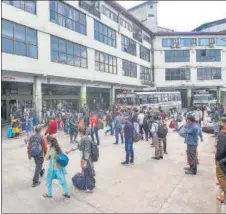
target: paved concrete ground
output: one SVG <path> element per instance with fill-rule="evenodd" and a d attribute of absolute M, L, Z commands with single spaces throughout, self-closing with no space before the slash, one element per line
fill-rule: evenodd
<path fill-rule="evenodd" d="M 80 171 L 80 154 L 78 150 L 70 154 L 67 179 L 72 195 L 71 199 L 64 199 L 62 196 L 62 190 L 56 181 L 53 188 L 53 199 L 42 198 L 42 194 L 46 192 L 45 180 L 43 179 L 41 185 L 35 188 L 31 187 L 34 168 L 34 162 L 27 159 L 26 146 L 23 141 L 24 137 L 17 139 L 6 139 L 3 135 L 2 150 L 2 212 L 8 212 L 27 213 L 34 212 L 38 213 L 50 212 L 54 213 L 66 212 L 71 213 L 79 212 L 83 213 L 92 212 L 156 212 L 164 213 L 169 212 L 216 212 L 216 184 L 214 158 L 214 147 L 213 139 L 208 135 L 204 135 L 204 141 L 199 144 L 199 155 L 200 163 L 197 176 L 185 175 L 183 168 L 186 164 L 185 151 L 186 148 L 182 138 L 177 134 L 170 131 L 168 138 L 168 155 L 165 155 L 163 160 L 159 161 L 151 159 L 154 153 L 154 148 L 150 147 L 150 142 L 140 142 L 134 145 L 135 155 L 135 165 L 131 166 L 123 166 L 119 163 L 124 160 L 124 145 L 113 145 L 114 139 L 112 136 L 104 136 L 103 131 L 101 133 L 100 157 L 99 162 L 95 164 L 96 172 L 97 187 L 93 194 L 87 194 L 74 188 L 71 181 L 72 176 L 76 173 Z M 70 149 L 69 137 L 60 132 L 59 136 L 60 144 L 64 150 Z M 49 165 L 45 162 L 45 168 Z"/>

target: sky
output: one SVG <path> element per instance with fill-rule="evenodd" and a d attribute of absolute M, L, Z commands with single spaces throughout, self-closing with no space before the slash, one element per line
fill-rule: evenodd
<path fill-rule="evenodd" d="M 204 23 L 226 18 L 226 1 L 159 1 L 158 6 L 158 26 L 164 27 L 178 31 L 190 31 Z M 128 9 L 141 3 L 145 1 L 116 1 L 119 3 L 126 9 Z"/>

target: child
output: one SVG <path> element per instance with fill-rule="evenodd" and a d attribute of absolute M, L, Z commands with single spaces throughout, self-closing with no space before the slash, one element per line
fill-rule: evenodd
<path fill-rule="evenodd" d="M 57 164 L 56 159 L 57 154 L 62 152 L 61 148 L 59 146 L 57 139 L 52 136 L 48 135 L 47 138 L 48 144 L 49 142 L 50 147 L 46 155 L 46 159 L 49 160 L 50 160 L 49 165 L 47 176 L 47 188 L 48 192 L 43 195 L 43 197 L 50 198 L 52 197 L 52 183 L 53 179 L 57 179 L 62 187 L 64 191 L 63 197 L 70 198 L 70 195 L 67 183 L 65 178 L 65 174 L 67 174 L 66 169 L 63 167 L 61 167 Z"/>

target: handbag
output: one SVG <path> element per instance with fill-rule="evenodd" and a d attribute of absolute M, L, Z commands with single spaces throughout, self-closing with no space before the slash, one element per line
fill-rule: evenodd
<path fill-rule="evenodd" d="M 138 133 L 134 128 L 133 133 L 133 142 L 139 142 L 141 139 L 142 138 L 140 133 Z"/>

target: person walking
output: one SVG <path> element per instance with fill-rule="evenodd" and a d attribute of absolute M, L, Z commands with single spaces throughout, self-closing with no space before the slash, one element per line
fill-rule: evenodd
<path fill-rule="evenodd" d="M 145 133 L 145 140 L 148 141 L 149 135 L 149 122 L 148 113 L 146 112 L 144 116 L 143 124 L 143 128 Z"/>
<path fill-rule="evenodd" d="M 185 174 L 187 174 L 196 175 L 197 173 L 197 159 L 196 161 L 197 153 L 198 139 L 199 131 L 197 126 L 195 123 L 195 118 L 192 116 L 188 116 L 186 119 L 186 124 L 184 127 L 185 140 L 185 144 L 187 144 L 187 154 L 188 162 L 190 166 L 184 168 L 185 170 Z"/>
<path fill-rule="evenodd" d="M 106 136 L 108 132 L 110 132 L 112 136 L 114 134 L 113 129 L 113 116 L 111 111 L 110 110 L 107 112 L 106 119 L 106 124 L 109 128 L 109 130 L 106 130 L 105 132 Z"/>
<path fill-rule="evenodd" d="M 213 125 L 214 133 L 214 137 L 217 137 L 218 136 L 219 128 L 218 121 L 219 123 L 220 115 L 218 111 L 218 109 L 216 106 L 214 112 L 212 116 Z"/>
<path fill-rule="evenodd" d="M 58 125 L 57 121 L 55 117 L 52 117 L 52 118 L 49 123 L 48 126 L 48 127 L 45 133 L 45 137 L 47 135 L 50 135 L 54 137 L 57 137 Z"/>
<path fill-rule="evenodd" d="M 125 148 L 126 156 L 125 161 L 124 161 L 120 164 L 124 165 L 128 165 L 129 163 L 133 164 L 134 162 L 134 158 L 133 141 L 133 134 L 134 128 L 132 124 L 132 123 L 129 122 L 129 118 L 127 116 L 125 119 L 125 125 L 123 129 L 125 140 Z"/>
<path fill-rule="evenodd" d="M 144 139 L 143 136 L 143 132 L 144 128 L 143 125 L 144 119 L 144 115 L 143 110 L 141 110 L 138 116 L 137 121 L 138 119 L 139 128 L 139 132 L 141 135 L 141 139 L 143 140 Z"/>
<path fill-rule="evenodd" d="M 70 139 L 70 143 L 74 142 L 73 141 L 73 137 L 74 137 L 74 141 L 76 140 L 78 133 L 78 124 L 77 122 L 75 113 L 72 113 L 69 119 L 69 129 Z"/>
<path fill-rule="evenodd" d="M 41 127 L 37 126 L 35 129 L 35 134 L 32 135 L 29 140 L 27 148 L 28 156 L 29 160 L 32 158 L 34 158 L 35 164 L 35 171 L 33 179 L 33 185 L 31 186 L 35 187 L 40 184 L 39 178 L 43 176 L 44 174 L 43 164 L 44 160 L 44 156 L 47 152 L 48 148 L 47 146 L 47 142 L 44 136 L 41 135 Z"/>
<path fill-rule="evenodd" d="M 162 138 L 161 140 L 158 136 L 158 132 L 160 124 L 160 121 L 158 115 L 154 115 L 154 122 L 152 124 L 151 131 L 153 138 L 153 143 L 155 147 L 155 156 L 151 158 L 154 159 L 158 160 L 163 159 L 163 147 L 162 143 L 163 145 Z"/>
<path fill-rule="evenodd" d="M 92 140 L 95 142 L 95 140 L 94 135 L 95 135 L 97 143 L 98 146 L 100 143 L 98 129 L 97 125 L 98 123 L 98 119 L 96 115 L 92 112 L 91 115 L 90 119 L 91 135 Z"/>
<path fill-rule="evenodd" d="M 43 197 L 50 198 L 52 197 L 52 183 L 54 179 L 57 179 L 62 187 L 64 191 L 63 197 L 70 198 L 69 188 L 68 187 L 65 176 L 67 174 L 66 169 L 65 167 L 62 167 L 57 164 L 56 159 L 57 154 L 62 153 L 62 151 L 60 147 L 56 138 L 50 135 L 46 137 L 49 144 L 49 149 L 46 155 L 46 159 L 49 160 L 49 164 L 46 181 L 47 181 L 47 193 L 44 194 Z"/>
<path fill-rule="evenodd" d="M 120 113 L 121 112 L 117 112 L 116 115 L 114 122 L 115 126 L 115 136 L 116 142 L 113 144 L 118 144 L 119 138 L 119 134 L 121 138 L 121 142 L 123 145 L 123 135 L 122 130 L 123 122 L 123 118 Z"/>

